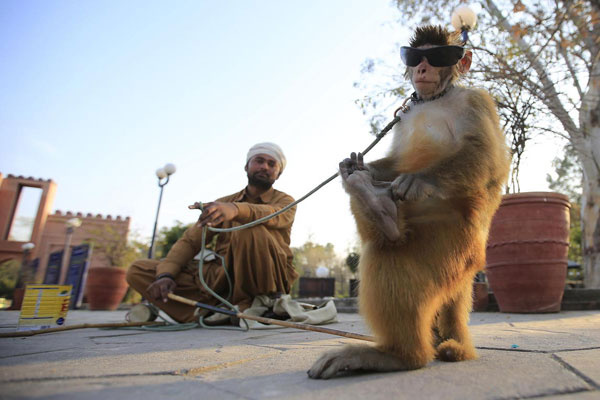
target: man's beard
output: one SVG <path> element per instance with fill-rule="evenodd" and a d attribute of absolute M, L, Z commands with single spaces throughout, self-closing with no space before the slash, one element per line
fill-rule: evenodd
<path fill-rule="evenodd" d="M 253 173 L 255 174 L 251 175 L 249 173 L 247 174 L 248 180 L 248 184 L 256 187 L 262 190 L 267 190 L 271 188 L 273 184 L 268 178 L 265 178 L 261 176 L 258 176 L 258 173 Z"/>

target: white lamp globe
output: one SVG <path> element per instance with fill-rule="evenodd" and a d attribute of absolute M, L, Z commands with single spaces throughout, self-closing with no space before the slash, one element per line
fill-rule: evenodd
<path fill-rule="evenodd" d="M 156 176 L 160 179 L 166 178 L 168 176 L 167 173 L 164 168 L 160 168 L 156 170 Z"/>
<path fill-rule="evenodd" d="M 27 243 L 26 243 L 21 246 L 22 250 L 27 251 L 32 250 L 35 246 L 35 244 L 30 242 L 29 242 Z"/>
<path fill-rule="evenodd" d="M 320 278 L 324 278 L 329 276 L 329 270 L 327 267 L 323 266 L 319 266 L 316 270 L 316 276 Z"/>
<path fill-rule="evenodd" d="M 82 223 L 81 219 L 77 218 L 72 218 L 66 221 L 66 223 L 67 227 L 72 228 L 78 228 Z"/>
<path fill-rule="evenodd" d="M 477 17 L 475 13 L 471 8 L 466 5 L 461 5 L 455 9 L 451 17 L 451 24 L 457 31 L 465 28 L 469 31 L 475 27 L 477 21 Z"/>
<path fill-rule="evenodd" d="M 176 169 L 175 165 L 171 163 L 167 163 L 163 168 L 167 175 L 170 175 L 176 172 Z"/>

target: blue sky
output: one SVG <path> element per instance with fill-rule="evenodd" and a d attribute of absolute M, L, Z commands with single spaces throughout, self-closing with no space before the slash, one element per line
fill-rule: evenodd
<path fill-rule="evenodd" d="M 294 2 L 270 0 L 238 1 L 32 1 L 2 0 L 0 10 L 0 172 L 54 180 L 58 186 L 53 210 L 131 216 L 131 229 L 148 238 L 151 234 L 159 193 L 155 170 L 170 161 L 178 167 L 165 189 L 158 226 L 171 226 L 175 220 L 192 223 L 199 215 L 186 207 L 195 201 L 208 201 L 241 190 L 247 182 L 243 168 L 247 149 L 259 141 L 277 142 L 287 155 L 289 165 L 275 187 L 299 198 L 337 170 L 337 163 L 350 152 L 364 149 L 372 141 L 367 121 L 353 101 L 365 94 L 352 86 L 360 78 L 361 63 L 369 57 L 395 58 L 394 43 L 407 41 L 409 34 L 393 23 L 397 12 L 389 0 L 339 0 Z M 332 242 L 340 254 L 355 243 L 356 235 L 346 196 L 338 179 L 299 206 L 291 244 L 298 247 L 308 239 L 321 243 Z M 546 157 L 523 174 L 522 190 L 545 190 L 545 167 L 556 151 L 535 151 Z M 369 155 L 371 160 L 384 153 L 389 142 L 385 140 Z"/>

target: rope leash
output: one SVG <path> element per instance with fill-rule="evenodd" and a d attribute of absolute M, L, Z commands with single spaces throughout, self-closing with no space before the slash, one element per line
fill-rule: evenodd
<path fill-rule="evenodd" d="M 290 204 L 274 213 L 256 220 L 243 225 L 229 228 L 221 228 L 209 227 L 208 229 L 214 232 L 222 233 L 223 232 L 231 232 L 248 228 L 261 224 L 266 221 L 279 215 L 300 203 L 322 188 L 338 176 L 340 172 L 336 172 L 301 198 L 291 203 Z M 401 116 L 396 113 L 393 120 L 377 135 L 375 140 L 361 153 L 365 156 L 392 128 L 395 124 L 401 121 Z M 197 203 L 200 207 L 193 206 L 189 206 L 190 209 L 202 208 L 202 203 Z M 411 98 L 407 98 L 404 102 L 403 106 L 399 110 L 404 108 L 406 103 Z"/>
<path fill-rule="evenodd" d="M 205 325 L 204 316 L 200 317 L 198 323 L 172 323 L 161 317 L 157 312 L 158 318 L 164 320 L 159 322 L 152 321 L 98 324 L 85 324 L 35 331 L 0 333 L 0 337 L 12 337 L 27 336 L 75 329 L 90 328 L 113 329 L 139 329 L 155 331 L 173 331 L 193 329 L 199 326 L 210 329 L 224 329 L 248 331 L 249 327 L 246 318 L 264 323 L 320 332 L 362 340 L 373 341 L 373 337 L 319 327 L 315 327 L 305 324 L 294 323 L 261 317 L 248 316 L 238 311 L 235 306 L 212 290 L 205 281 L 203 276 L 204 256 L 206 248 L 206 235 L 207 229 L 218 233 L 235 231 L 249 228 L 260 224 L 285 212 L 306 199 L 326 185 L 338 176 L 340 172 L 336 172 L 304 196 L 278 211 L 272 214 L 246 224 L 229 228 L 217 228 L 204 226 L 202 230 L 202 245 L 198 267 L 199 278 L 202 285 L 212 296 L 228 307 L 231 311 L 197 302 L 172 294 L 168 296 L 173 300 L 182 302 L 196 307 L 210 310 L 227 315 L 239 317 L 245 324 L 245 328 L 214 326 Z M 394 114 L 394 119 L 377 135 L 375 140 L 361 153 L 365 155 L 390 131 L 395 124 L 401 121 L 398 111 L 408 112 L 406 104 L 410 99 L 409 97 Z M 215 254 L 221 261 L 228 282 L 229 292 L 227 298 L 231 297 L 231 280 L 227 272 L 226 262 L 223 256 Z M 191 209 L 203 209 L 202 203 L 196 203 Z"/>
<path fill-rule="evenodd" d="M 269 215 L 243 225 L 227 228 L 219 228 L 204 226 L 202 229 L 202 236 L 201 241 L 202 245 L 200 253 L 201 255 L 198 265 L 198 273 L 201 284 L 207 292 L 217 299 L 233 313 L 238 313 L 238 309 L 226 299 L 220 296 L 207 285 L 203 277 L 204 257 L 206 249 L 206 234 L 207 230 L 219 233 L 224 233 L 237 231 L 253 227 L 271 219 L 285 212 L 303 201 L 312 195 L 337 177 L 340 173 L 338 171 L 318 185 L 304 196 L 281 209 Z M 395 124 L 401 121 L 401 116 L 397 114 L 400 110 L 404 112 L 408 110 L 406 103 L 412 98 L 408 98 L 394 114 L 394 119 L 386 125 L 382 131 L 378 134 L 375 139 L 361 154 L 365 155 L 390 131 Z M 228 299 L 231 295 L 231 281 L 227 270 L 227 266 L 225 260 L 222 256 L 217 255 L 220 259 L 225 272 L 229 285 L 229 292 Z M 244 322 L 246 328 L 241 328 L 219 327 L 219 329 L 230 329 L 248 331 L 249 327 L 245 318 L 239 319 Z M 206 325 L 203 316 L 199 318 L 199 325 L 205 328 L 216 328 L 211 326 Z M 193 209 L 199 209 L 203 212 L 203 204 L 198 202 L 188 208 Z M 224 312 L 212 310 L 216 312 Z"/>

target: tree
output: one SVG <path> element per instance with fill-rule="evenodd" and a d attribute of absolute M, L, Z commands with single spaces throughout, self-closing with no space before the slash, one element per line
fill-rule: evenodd
<path fill-rule="evenodd" d="M 192 224 L 184 224 L 180 221 L 176 221 L 174 226 L 169 228 L 165 227 L 161 228 L 159 235 L 158 244 L 158 248 L 160 251 L 161 257 L 166 257 L 171 248 L 175 243 Z"/>
<path fill-rule="evenodd" d="M 309 240 L 300 247 L 292 248 L 293 257 L 293 263 L 296 270 L 300 276 L 306 276 L 315 275 L 316 268 L 319 266 L 325 266 L 331 270 L 336 264 L 338 260 L 334 250 L 334 245 L 330 243 L 323 245 L 314 243 Z"/>
<path fill-rule="evenodd" d="M 21 266 L 21 264 L 18 260 L 14 259 L 10 259 L 0 263 L 0 298 L 8 298 L 12 299 L 15 287 L 18 277 Z"/>
<path fill-rule="evenodd" d="M 137 259 L 141 257 L 139 249 L 140 243 L 129 241 L 125 233 L 111 226 L 105 226 L 105 227 L 94 229 L 90 231 L 92 236 L 87 240 L 93 247 L 93 252 L 98 255 L 110 266 L 126 269 Z"/>
<path fill-rule="evenodd" d="M 478 0 L 478 28 L 470 34 L 469 46 L 474 50 L 474 65 L 471 71 L 472 80 L 488 89 L 496 98 L 505 127 L 510 126 L 527 135 L 554 133 L 568 140 L 573 149 L 582 172 L 581 220 L 582 226 L 583 260 L 586 287 L 600 288 L 600 36 L 600 3 L 594 0 Z M 397 0 L 396 5 L 401 12 L 400 23 L 410 28 L 427 23 L 449 24 L 451 12 L 463 2 L 459 0 L 441 1 Z M 400 74 L 396 74 L 397 80 L 385 90 L 375 89 L 379 99 L 369 98 L 361 100 L 361 104 L 371 107 L 381 107 L 382 101 L 407 92 L 409 85 L 405 82 L 400 83 Z M 377 71 L 377 63 L 369 62 L 365 70 Z M 512 122 L 509 116 L 516 110 Z M 397 72 L 404 68 L 397 64 Z M 521 145 L 525 142 L 519 139 L 517 145 Z M 507 111 L 503 114 L 504 105 Z"/>
<path fill-rule="evenodd" d="M 356 274 L 358 272 L 358 268 L 360 257 L 359 253 L 353 252 L 346 257 L 345 263 L 348 268 L 352 273 L 352 274 Z"/>
<path fill-rule="evenodd" d="M 315 276 L 315 271 L 318 266 L 326 266 L 330 271 L 330 275 L 336 279 L 336 293 L 339 297 L 347 295 L 344 285 L 348 278 L 347 273 L 347 268 L 344 267 L 344 262 L 336 255 L 333 244 L 329 243 L 323 245 L 315 243 L 309 240 L 300 247 L 292 248 L 293 257 L 293 264 L 300 277 L 305 276 Z M 297 284 L 295 284 L 292 292 L 296 291 Z"/>

